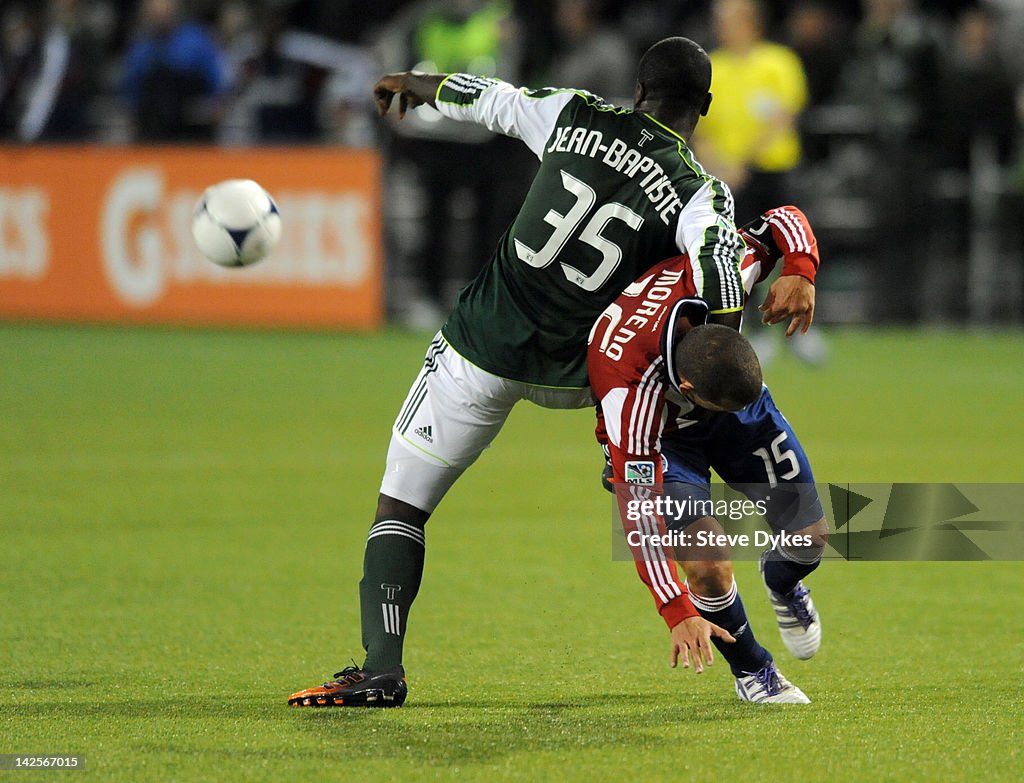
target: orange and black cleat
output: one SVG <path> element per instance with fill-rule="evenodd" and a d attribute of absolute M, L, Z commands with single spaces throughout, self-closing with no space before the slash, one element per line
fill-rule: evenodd
<path fill-rule="evenodd" d="M 318 686 L 299 691 L 291 695 L 288 700 L 289 705 L 295 707 L 375 707 L 382 708 L 399 707 L 404 703 L 408 690 L 403 667 L 399 666 L 388 671 L 372 673 L 364 671 L 353 665 L 335 674 L 335 679 Z"/>

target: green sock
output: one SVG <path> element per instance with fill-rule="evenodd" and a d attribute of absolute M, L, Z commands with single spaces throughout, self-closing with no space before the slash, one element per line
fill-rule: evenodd
<path fill-rule="evenodd" d="M 425 539 L 423 526 L 397 520 L 380 520 L 372 526 L 368 536 L 364 558 L 364 574 L 360 584 L 360 597 L 363 646 L 367 653 L 363 668 L 370 671 L 381 671 L 394 668 L 402 663 L 403 646 L 409 611 L 419 589 L 424 565 Z"/>

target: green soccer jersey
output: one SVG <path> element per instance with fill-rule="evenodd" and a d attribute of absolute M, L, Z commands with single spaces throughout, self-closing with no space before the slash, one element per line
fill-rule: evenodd
<path fill-rule="evenodd" d="M 553 387 L 586 387 L 586 347 L 591 327 L 603 310 L 649 267 L 670 256 L 688 253 L 696 290 L 709 304 L 713 314 L 741 310 L 744 294 L 738 266 L 744 247 L 736 228 L 730 190 L 703 170 L 681 137 L 649 115 L 612 106 L 582 91 L 546 89 L 531 92 L 497 80 L 454 74 L 443 81 L 437 93 L 437 108 L 447 117 L 478 122 L 492 130 L 522 139 L 541 160 L 541 166 L 517 217 L 502 238 L 489 263 L 463 291 L 442 332 L 456 351 L 484 370 L 509 379 Z"/>

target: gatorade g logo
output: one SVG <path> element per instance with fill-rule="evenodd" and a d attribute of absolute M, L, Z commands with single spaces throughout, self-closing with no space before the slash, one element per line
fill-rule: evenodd
<path fill-rule="evenodd" d="M 260 264 L 240 275 L 211 263 L 202 257 L 191 238 L 190 221 L 200 190 L 173 186 L 160 166 L 124 168 L 110 183 L 101 207 L 100 226 L 100 246 L 104 272 L 112 292 L 122 303 L 141 310 L 160 301 L 173 287 L 203 284 L 244 287 L 289 285 L 313 288 L 348 287 L 362 284 L 374 270 L 373 237 L 369 222 L 374 209 L 371 196 L 360 192 L 281 191 L 275 194 L 282 213 L 288 216 L 281 245 L 275 254 L 274 263 Z"/>

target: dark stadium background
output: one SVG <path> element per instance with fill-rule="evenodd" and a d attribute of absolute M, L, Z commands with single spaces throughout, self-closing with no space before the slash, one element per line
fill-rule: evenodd
<path fill-rule="evenodd" d="M 791 0 L 765 3 L 767 38 L 792 47 L 803 59 L 811 101 L 799 119 L 805 151 L 786 193 L 807 212 L 818 233 L 827 265 L 820 279 L 819 319 L 831 323 L 1019 323 L 1024 309 L 1021 244 L 1024 176 L 1020 145 L 1024 57 L 1018 44 L 1024 27 L 1024 8 L 1010 0 L 946 0 L 923 3 L 904 0 Z M 387 177 L 384 198 L 388 314 L 394 321 L 424 328 L 435 326 L 461 284 L 470 278 L 509 219 L 534 163 L 514 143 L 464 144 L 462 153 L 427 146 L 453 179 L 445 194 L 445 241 L 426 240 L 430 195 L 437 192 L 413 131 L 395 135 L 394 126 L 377 121 L 366 98 L 374 73 L 417 65 L 416 31 L 430 15 L 461 19 L 488 3 L 313 0 L 174 0 L 184 14 L 208 28 L 231 74 L 207 123 L 181 139 L 216 144 L 353 145 L 380 149 Z M 142 24 L 141 3 L 109 0 L 67 0 L 51 3 L 2 0 L 3 36 L 0 40 L 0 139 L 10 143 L 127 143 L 146 135 L 123 96 L 124 58 Z M 508 80 L 543 87 L 562 74 L 572 42 L 556 3 L 520 0 L 499 4 L 503 13 L 499 61 L 487 65 Z M 570 0 L 594 29 L 635 56 L 666 34 L 684 34 L 714 48 L 709 2 L 623 2 Z M 54 8 L 60 8 L 74 32 L 70 62 L 51 121 L 28 136 L 18 129 L 40 68 L 41 46 Z M 898 32 L 866 42 L 864 24 L 871 12 L 902 6 Z M 279 51 L 280 36 L 289 30 L 309 33 L 301 51 Z M 454 176 L 459 167 L 485 169 L 490 187 Z M 982 29 L 968 45 L 966 28 L 983 12 Z M 578 85 L 600 93 L 604 83 Z M 425 244 L 434 258 L 423 263 Z M 821 13 L 804 24 L 808 10 Z"/>

